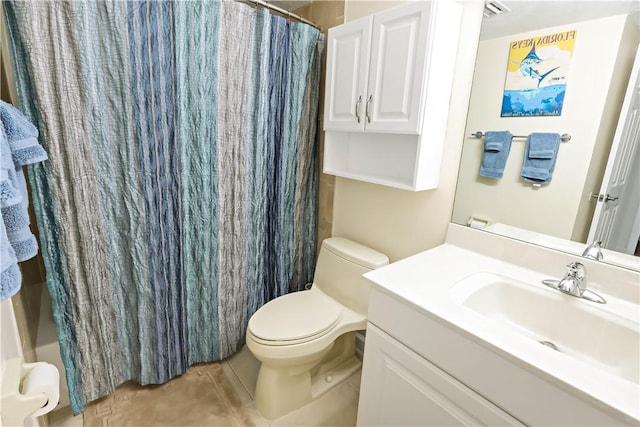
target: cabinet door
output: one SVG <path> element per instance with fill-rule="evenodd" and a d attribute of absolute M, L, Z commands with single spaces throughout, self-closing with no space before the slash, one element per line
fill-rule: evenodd
<path fill-rule="evenodd" d="M 520 422 L 440 369 L 406 347 L 376 327 L 368 323 L 357 422 L 357 426 L 434 426 L 523 425 Z"/>
<path fill-rule="evenodd" d="M 400 8 L 381 12 L 374 16 L 372 35 L 371 62 L 370 66 L 367 99 L 367 131 L 374 132 L 419 133 L 421 122 L 421 102 L 426 71 L 425 67 L 427 44 L 430 31 L 429 24 L 432 2 L 419 1 Z"/>
<path fill-rule="evenodd" d="M 372 17 L 365 17 L 340 26 L 329 29 L 328 37 L 325 97 L 324 130 L 355 131 L 363 131 L 365 119 L 364 114 L 370 48 Z"/>

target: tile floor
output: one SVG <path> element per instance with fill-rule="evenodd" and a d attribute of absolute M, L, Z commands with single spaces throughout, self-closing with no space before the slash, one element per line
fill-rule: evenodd
<path fill-rule="evenodd" d="M 250 407 L 252 419 L 256 426 L 263 427 L 310 426 L 355 426 L 356 422 L 358 400 L 359 396 L 360 371 L 353 375 L 345 382 L 339 385 L 315 401 L 278 419 L 268 420 L 261 416 L 255 409 L 253 402 L 253 395 L 259 367 L 259 363 L 245 346 L 240 352 L 222 362 L 223 369 L 239 398 Z M 49 427 L 81 427 L 83 423 L 82 416 L 73 417 L 68 406 L 49 415 Z"/>
<path fill-rule="evenodd" d="M 83 427 L 83 416 L 79 415 L 75 417 L 72 414 L 70 406 L 63 407 L 65 408 L 54 411 L 48 415 L 48 423 L 49 427 Z"/>

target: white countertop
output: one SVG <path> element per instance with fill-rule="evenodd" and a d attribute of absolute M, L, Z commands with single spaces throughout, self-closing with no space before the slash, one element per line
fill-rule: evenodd
<path fill-rule="evenodd" d="M 536 285 L 556 294 L 552 298 L 563 298 L 567 304 L 590 304 L 589 310 L 606 310 L 639 324 L 640 275 L 617 267 L 602 265 L 583 260 L 595 279 L 589 282 L 589 287 L 595 289 L 607 299 L 607 304 L 600 306 L 596 304 L 560 293 L 541 284 L 541 280 L 552 278 L 559 279 L 566 270 L 565 266 L 570 256 L 501 237 L 473 231 L 470 238 L 467 231 L 454 229 L 448 243 L 368 273 L 364 276 L 373 282 L 373 289 L 382 291 L 426 314 L 437 318 L 475 337 L 479 343 L 497 349 L 510 359 L 533 367 L 547 374 L 548 379 L 589 399 L 604 403 L 628 417 L 640 420 L 640 385 L 615 376 L 586 362 L 558 352 L 548 351 L 535 341 L 495 322 L 456 301 L 448 290 L 459 281 L 475 273 L 488 272 Z M 475 249 L 487 245 L 482 252 L 490 252 L 491 257 L 460 245 L 463 240 L 463 245 Z M 621 290 L 610 288 L 608 280 L 626 288 Z M 549 271 L 558 271 L 550 275 Z"/>

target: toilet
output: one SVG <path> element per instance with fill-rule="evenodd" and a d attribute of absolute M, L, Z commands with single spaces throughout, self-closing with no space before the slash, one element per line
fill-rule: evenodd
<path fill-rule="evenodd" d="M 333 237 L 323 241 L 317 262 L 312 289 L 281 296 L 267 303 L 254 313 L 249 322 L 246 337 L 247 347 L 261 363 L 254 397 L 256 408 L 265 418 L 272 419 L 277 418 L 314 400 L 350 376 L 360 368 L 361 362 L 355 355 L 355 332 L 366 328 L 369 287 L 368 281 L 362 277 L 364 273 L 388 264 L 388 256 L 345 238 Z"/>

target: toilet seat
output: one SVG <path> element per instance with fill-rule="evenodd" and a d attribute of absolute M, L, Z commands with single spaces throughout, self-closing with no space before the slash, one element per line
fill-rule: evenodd
<path fill-rule="evenodd" d="M 338 324 L 344 310 L 343 306 L 321 292 L 302 291 L 285 295 L 268 302 L 263 306 L 251 317 L 248 327 L 248 331 L 256 342 L 272 346 L 297 344 L 314 340 L 326 334 Z"/>

